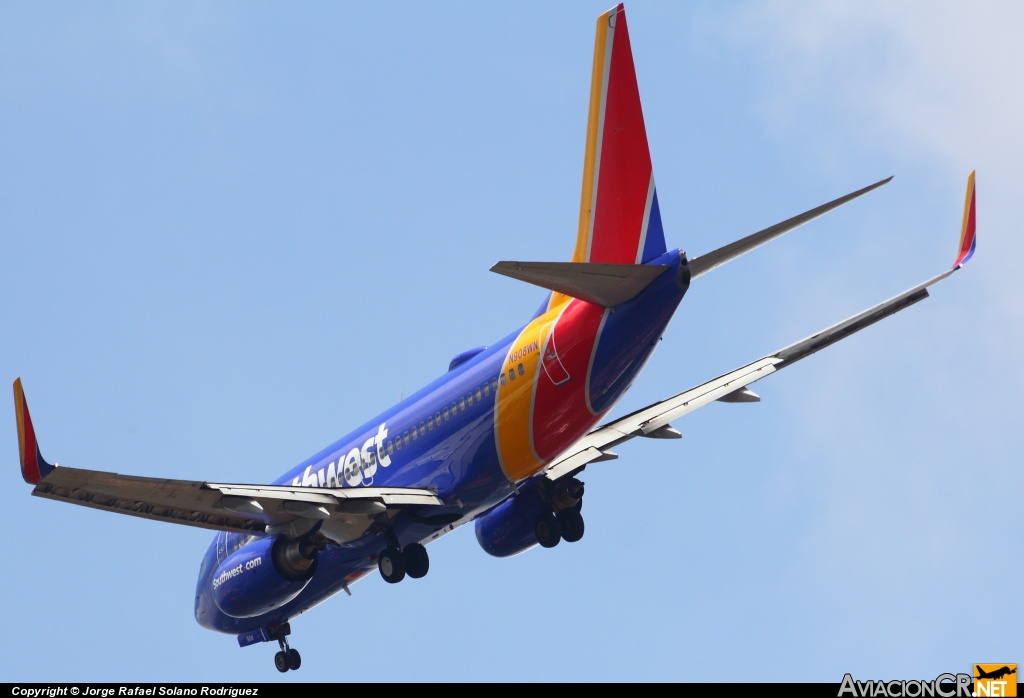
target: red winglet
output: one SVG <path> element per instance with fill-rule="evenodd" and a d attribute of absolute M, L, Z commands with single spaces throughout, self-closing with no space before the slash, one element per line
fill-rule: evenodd
<path fill-rule="evenodd" d="M 973 170 L 969 176 L 967 188 L 960 246 L 957 258 L 952 268 L 959 268 L 969 260 L 975 251 L 976 243 L 976 216 L 975 175 Z"/>
<path fill-rule="evenodd" d="M 54 466 L 44 460 L 39 449 L 29 411 L 21 383 L 21 378 L 14 380 L 14 394 L 22 475 L 25 481 L 30 484 L 35 484 L 44 478 L 53 470 Z"/>

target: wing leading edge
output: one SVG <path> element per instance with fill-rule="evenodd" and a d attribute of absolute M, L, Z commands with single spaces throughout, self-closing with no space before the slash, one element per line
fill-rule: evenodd
<path fill-rule="evenodd" d="M 425 489 L 374 487 L 346 488 L 319 488 L 245 484 L 225 484 L 122 475 L 115 473 L 57 466 L 45 462 L 40 453 L 20 378 L 13 383 L 17 417 L 22 474 L 27 483 L 35 485 L 32 495 L 149 519 L 230 532 L 260 534 L 294 529 L 300 531 L 322 521 L 321 531 L 340 544 L 361 536 L 377 516 L 409 506 L 435 506 L 444 504 L 434 492 Z"/>
<path fill-rule="evenodd" d="M 776 372 L 928 297 L 928 288 L 961 268 L 974 252 L 976 243 L 974 177 L 973 171 L 968 179 L 968 191 L 958 257 L 952 268 L 888 300 L 802 340 L 719 377 L 602 426 L 589 433 L 558 459 L 552 462 L 544 474 L 547 479 L 554 480 L 579 472 L 589 463 L 617 457 L 608 449 L 638 436 L 653 437 L 679 436 L 669 423 L 716 400 L 728 401 L 729 396 L 745 391 L 747 386 Z"/>

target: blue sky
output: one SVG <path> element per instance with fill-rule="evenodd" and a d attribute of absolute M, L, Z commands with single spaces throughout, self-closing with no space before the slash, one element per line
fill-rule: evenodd
<path fill-rule="evenodd" d="M 848 670 L 858 678 L 929 678 L 979 662 L 1021 662 L 1021 518 L 1022 386 L 1021 216 L 1024 9 L 1000 3 L 632 3 L 627 12 L 668 243 L 697 255 L 891 174 L 887 186 L 695 282 L 653 359 L 616 414 L 668 396 L 788 344 L 932 276 L 954 259 L 967 173 L 977 167 L 979 250 L 970 266 L 933 289 L 933 298 L 758 384 L 760 405 L 711 405 L 677 423 L 684 441 L 624 444 L 619 460 L 587 469 L 586 538 L 502 561 L 483 554 L 468 527 L 432 545 L 429 577 L 392 586 L 370 577 L 292 623 L 304 680 L 839 680 Z M 499 259 L 568 260 L 575 236 L 594 22 L 607 3 L 428 4 L 108 3 L 83 6 L 0 2 L 0 277 L 3 281 L 1 373 L 24 382 L 45 457 L 70 466 L 173 478 L 234 482 L 267 481 L 443 372 L 454 354 L 503 337 L 529 317 L 543 294 L 486 270 Z M 1 407 L 9 474 L 0 496 L 7 537 L 4 582 L 8 638 L 0 659 L 2 680 L 276 681 L 270 645 L 238 649 L 233 638 L 199 629 L 192 616 L 194 578 L 211 534 L 32 498 L 19 476 L 11 400 Z"/>

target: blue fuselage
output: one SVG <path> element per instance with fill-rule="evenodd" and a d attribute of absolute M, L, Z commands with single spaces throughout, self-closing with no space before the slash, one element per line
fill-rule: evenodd
<path fill-rule="evenodd" d="M 301 463 L 276 480 L 273 484 L 318 487 L 388 486 L 435 490 L 445 506 L 415 507 L 402 512 L 390 522 L 391 530 L 403 546 L 413 542 L 429 543 L 503 502 L 524 486 L 523 479 L 513 484 L 503 467 L 496 443 L 497 394 L 503 382 L 530 380 L 530 375 L 503 376 L 520 329 L 461 363 L 429 385 Z M 598 407 L 591 421 L 599 420 L 627 390 L 657 345 L 685 292 L 689 280 L 683 255 L 674 250 L 651 262 L 669 267 L 638 297 L 605 313 L 592 355 L 590 374 L 579 378 L 588 381 Z M 331 545 L 320 553 L 315 575 L 297 597 L 270 612 L 247 618 L 233 618 L 220 611 L 212 598 L 212 576 L 226 557 L 257 538 L 223 531 L 214 538 L 203 560 L 196 591 L 195 615 L 201 626 L 226 633 L 240 634 L 288 620 L 314 606 L 377 567 L 377 556 L 385 546 L 381 531 L 372 526 L 360 538 L 340 545 Z M 359 454 L 368 451 L 382 454 L 372 468 L 362 467 Z"/>

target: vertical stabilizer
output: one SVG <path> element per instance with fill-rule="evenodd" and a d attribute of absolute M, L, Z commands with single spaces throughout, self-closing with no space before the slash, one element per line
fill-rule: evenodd
<path fill-rule="evenodd" d="M 647 262 L 664 253 L 666 249 L 647 138 L 624 10 L 621 4 L 599 17 L 597 24 L 578 234 L 572 262 L 632 264 Z M 552 307 L 565 299 L 557 292 L 552 301 Z"/>

